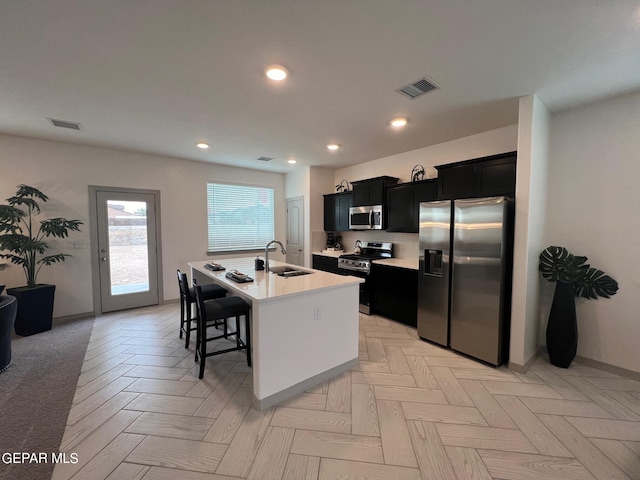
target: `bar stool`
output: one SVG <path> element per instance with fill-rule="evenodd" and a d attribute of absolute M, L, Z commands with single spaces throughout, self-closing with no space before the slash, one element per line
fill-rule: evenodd
<path fill-rule="evenodd" d="M 196 348 L 196 361 L 200 361 L 199 379 L 203 378 L 206 357 L 239 350 L 246 349 L 248 367 L 251 366 L 250 323 L 251 305 L 237 296 L 232 296 L 204 301 L 204 292 L 200 286 L 196 285 L 194 287 L 198 312 L 198 344 Z M 235 336 L 236 346 L 231 348 L 211 352 L 207 352 L 207 342 L 230 337 Z M 216 325 L 221 320 L 225 323 L 223 334 L 207 338 L 207 326 Z M 245 342 L 240 339 L 240 316 L 244 316 L 246 337 Z M 235 332 L 228 332 L 226 321 L 231 317 L 235 317 Z"/>
<path fill-rule="evenodd" d="M 186 338 L 185 343 L 185 348 L 188 348 L 190 341 L 190 331 L 197 330 L 198 312 L 197 307 L 195 310 L 195 317 L 192 316 L 192 306 L 196 301 L 194 289 L 188 286 L 187 276 L 178 269 L 177 273 L 180 295 L 180 327 L 179 338 L 183 338 L 183 332 Z M 221 298 L 226 296 L 227 290 L 218 285 L 212 284 L 202 286 L 202 295 L 207 299 Z M 195 326 L 191 325 L 193 321 L 197 322 Z"/>

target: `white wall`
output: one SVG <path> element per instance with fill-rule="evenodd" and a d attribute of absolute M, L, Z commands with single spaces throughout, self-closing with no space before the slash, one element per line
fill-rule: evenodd
<path fill-rule="evenodd" d="M 304 197 L 304 265 L 310 267 L 312 263 L 312 251 L 321 249 L 326 239 L 324 231 L 324 209 L 323 194 L 331 192 L 334 176 L 334 171 L 326 168 L 301 166 L 286 174 L 285 191 L 286 199 L 300 196 Z"/>
<path fill-rule="evenodd" d="M 334 178 L 337 185 L 343 179 L 354 181 L 386 175 L 399 178 L 401 182 L 411 182 L 411 173 L 414 166 L 419 164 L 425 167 L 426 178 L 434 178 L 438 175 L 433 166 L 440 165 L 517 150 L 517 125 L 509 126 L 439 144 L 430 146 L 336 170 Z M 330 191 L 324 193 L 334 193 Z"/>
<path fill-rule="evenodd" d="M 303 228 L 304 232 L 303 243 L 303 265 L 309 266 L 310 250 L 310 197 L 309 193 L 310 187 L 310 167 L 306 166 L 297 166 L 294 171 L 287 173 L 285 179 L 285 199 L 291 199 L 299 197 L 303 197 Z M 284 243 L 287 237 L 284 237 L 280 239 Z"/>
<path fill-rule="evenodd" d="M 311 167 L 310 184 L 310 210 L 311 248 L 309 252 L 309 266 L 311 266 L 311 256 L 310 254 L 312 250 L 323 250 L 326 246 L 326 234 L 324 231 L 324 199 L 323 195 L 334 190 L 334 170 L 320 167 Z"/>
<path fill-rule="evenodd" d="M 324 202 L 323 195 L 329 193 L 333 193 L 334 185 L 334 170 L 318 167 L 311 167 L 310 186 L 311 210 L 311 231 L 324 231 Z"/>
<path fill-rule="evenodd" d="M 538 271 L 539 253 L 544 247 L 545 209 L 550 119 L 550 113 L 540 100 L 534 95 L 520 98 L 518 132 L 518 149 L 516 191 L 516 206 L 511 326 L 510 357 L 509 363 L 514 368 L 526 368 L 527 364 L 536 357 L 538 348 L 539 288 L 539 275 Z"/>
<path fill-rule="evenodd" d="M 285 238 L 284 174 L 237 168 L 165 157 L 132 153 L 116 150 L 0 135 L 0 198 L 4 199 L 14 194 L 16 185 L 25 183 L 39 188 L 52 199 L 45 210 L 47 214 L 82 220 L 85 224 L 81 232 L 73 234 L 71 238 L 55 242 L 60 251 L 74 255 L 64 263 L 43 269 L 38 279 L 40 283 L 52 283 L 57 285 L 54 316 L 58 317 L 93 312 L 89 220 L 88 185 L 95 185 L 158 190 L 161 192 L 163 272 L 164 291 L 159 293 L 165 300 L 178 298 L 175 269 L 187 270 L 187 261 L 206 259 L 207 242 L 206 203 L 206 180 L 274 187 L 275 199 L 276 237 Z M 23 285 L 25 280 L 21 269 L 13 265 L 0 272 L 0 283 L 15 286 Z M 278 251 L 273 258 L 282 259 Z"/>
<path fill-rule="evenodd" d="M 602 270 L 618 281 L 620 289 L 617 295 L 607 299 L 577 300 L 578 330 L 578 355 L 605 363 L 640 372 L 640 350 L 637 343 L 640 338 L 640 316 L 638 312 L 638 300 L 640 296 L 640 255 L 638 251 L 640 232 L 640 137 L 638 130 L 640 123 L 640 93 L 618 98 L 578 108 L 555 115 L 552 119 L 546 245 L 564 245 L 571 253 L 587 256 L 591 265 Z"/>

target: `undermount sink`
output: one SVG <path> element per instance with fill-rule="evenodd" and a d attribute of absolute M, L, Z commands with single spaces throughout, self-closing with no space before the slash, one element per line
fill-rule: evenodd
<path fill-rule="evenodd" d="M 290 267 L 270 267 L 269 271 L 283 277 L 299 276 L 314 273 L 308 271 L 295 269 Z"/>

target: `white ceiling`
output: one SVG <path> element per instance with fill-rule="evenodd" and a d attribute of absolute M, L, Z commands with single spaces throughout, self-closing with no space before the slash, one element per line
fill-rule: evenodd
<path fill-rule="evenodd" d="M 293 156 L 299 164 L 338 168 L 517 123 L 519 96 L 535 93 L 554 112 L 599 99 L 640 90 L 640 1 L 611 0 L 169 0 L 1 0 L 0 5 L 0 132 L 4 133 L 108 147 L 281 172 L 296 169 L 285 162 Z M 424 76 L 430 78 L 442 88 L 411 101 L 395 90 Z M 265 78 L 264 68 L 274 62 L 288 67 L 291 76 L 281 85 Z M 80 132 L 50 126 L 47 117 L 82 123 Z M 410 124 L 402 130 L 392 129 L 387 122 L 395 116 L 407 116 Z M 208 141 L 212 146 L 206 153 L 195 148 L 196 141 Z M 337 153 L 328 152 L 325 144 L 333 142 L 343 145 Z M 276 157 L 269 163 L 256 161 L 259 156 Z"/>

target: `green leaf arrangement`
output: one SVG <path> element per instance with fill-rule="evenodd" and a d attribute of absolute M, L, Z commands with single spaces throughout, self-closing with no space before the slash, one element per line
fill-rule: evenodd
<path fill-rule="evenodd" d="M 586 263 L 587 257 L 574 255 L 568 252 L 566 248 L 555 246 L 548 246 L 540 255 L 539 269 L 543 277 L 550 282 L 572 283 L 575 296 L 590 299 L 596 299 L 600 297 L 608 298 L 616 294 L 619 288 L 615 280 L 600 270 L 592 267 Z"/>
<path fill-rule="evenodd" d="M 50 237 L 67 238 L 70 231 L 80 231 L 81 221 L 58 218 L 36 221 L 32 218 L 41 212 L 38 201 L 47 202 L 49 198 L 38 189 L 22 184 L 17 187 L 18 189 L 15 195 L 7 199 L 7 205 L 0 205 L 0 251 L 11 252 L 0 254 L 0 258 L 5 258 L 22 267 L 25 273 L 28 287 L 35 287 L 37 276 L 42 266 L 46 266 L 63 261 L 71 255 L 60 253 L 45 255 L 49 246 L 44 239 Z"/>

